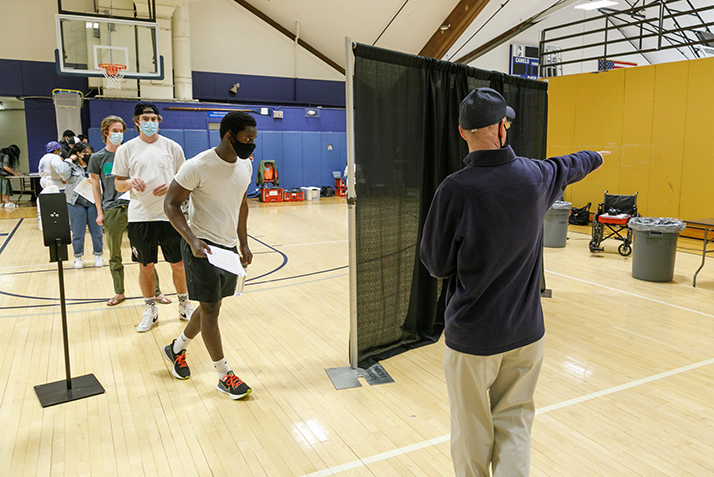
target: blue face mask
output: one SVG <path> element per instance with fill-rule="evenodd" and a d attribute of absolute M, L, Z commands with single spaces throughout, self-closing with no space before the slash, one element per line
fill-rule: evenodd
<path fill-rule="evenodd" d="M 109 136 L 109 140 L 112 144 L 118 146 L 119 144 L 120 146 L 123 141 L 123 133 L 121 132 L 111 132 Z"/>
<path fill-rule="evenodd" d="M 141 121 L 140 126 L 141 132 L 150 137 L 156 134 L 159 128 L 159 123 L 151 121 Z"/>

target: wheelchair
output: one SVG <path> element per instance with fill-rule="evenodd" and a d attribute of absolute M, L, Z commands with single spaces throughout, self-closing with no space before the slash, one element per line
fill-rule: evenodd
<path fill-rule="evenodd" d="M 608 238 L 613 238 L 624 242 L 618 246 L 618 253 L 622 256 L 629 256 L 632 252 L 632 247 L 633 235 L 632 231 L 627 225 L 631 218 L 639 216 L 637 209 L 637 192 L 633 195 L 619 195 L 609 194 L 605 191 L 603 202 L 599 204 L 598 209 L 593 218 L 592 229 L 592 238 L 589 244 L 589 249 L 591 253 L 602 251 L 601 243 Z"/>

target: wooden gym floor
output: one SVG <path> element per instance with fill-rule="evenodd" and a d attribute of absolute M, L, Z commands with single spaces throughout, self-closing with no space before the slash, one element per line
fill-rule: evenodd
<path fill-rule="evenodd" d="M 64 379 L 64 368 L 57 271 L 42 243 L 34 208 L 24 205 L 15 211 L 0 210 L 0 432 L 0 476 L 117 476 L 440 476 L 453 475 L 449 454 L 449 413 L 442 369 L 443 341 L 381 362 L 396 383 L 335 391 L 324 369 L 348 365 L 348 260 L 346 205 L 340 197 L 315 202 L 250 205 L 249 231 L 254 258 L 244 296 L 225 299 L 220 322 L 228 363 L 255 390 L 246 400 L 234 401 L 214 390 L 218 379 L 199 335 L 189 349 L 190 381 L 173 380 L 160 350 L 182 331 L 168 263 L 157 264 L 164 292 L 175 298 L 171 305 L 159 305 L 160 325 L 144 335 L 134 331 L 143 309 L 135 264 L 126 264 L 127 301 L 113 308 L 104 304 L 113 293 L 108 267 L 65 270 L 72 375 L 94 374 L 107 391 L 101 395 L 42 409 L 32 386 Z M 546 278 L 554 297 L 543 300 L 547 329 L 545 362 L 536 394 L 537 413 L 533 431 L 532 476 L 714 476 L 714 264 L 708 263 L 699 276 L 697 289 L 690 284 L 699 262 L 701 242 L 681 238 L 673 283 L 649 283 L 631 278 L 631 259 L 617 255 L 615 240 L 604 241 L 605 253 L 590 254 L 588 228 L 572 227 L 566 248 L 545 250 Z M 87 236 L 85 257 L 91 258 L 91 244 Z"/>

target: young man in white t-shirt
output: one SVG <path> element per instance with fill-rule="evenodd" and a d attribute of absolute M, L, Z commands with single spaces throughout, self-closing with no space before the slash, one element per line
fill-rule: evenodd
<path fill-rule="evenodd" d="M 128 234 L 132 251 L 132 259 L 140 264 L 139 282 L 146 305 L 141 322 L 137 327 L 137 332 L 147 332 L 159 322 L 154 292 L 156 287 L 154 267 L 158 260 L 158 246 L 161 245 L 163 256 L 171 264 L 174 285 L 178 294 L 180 319 L 188 321 L 194 309 L 188 300 L 185 277 L 180 248 L 181 237 L 171 225 L 163 211 L 163 201 L 174 175 L 185 161 L 184 154 L 179 144 L 158 134 L 159 124 L 162 119 L 155 104 L 142 101 L 135 106 L 134 121 L 140 136 L 126 142 L 117 149 L 113 169 L 115 176 L 115 188 L 119 193 L 131 190 L 128 212 Z"/>
<path fill-rule="evenodd" d="M 185 353 L 189 344 L 200 332 L 219 376 L 218 391 L 229 394 L 232 399 L 239 399 L 248 395 L 252 389 L 232 372 L 224 356 L 218 321 L 222 299 L 235 293 L 238 276 L 210 264 L 206 257 L 211 253 L 211 248 L 221 248 L 237 253 L 236 245 L 240 246 L 240 258 L 244 267 L 252 262 L 252 254 L 248 245 L 247 226 L 248 208 L 246 194 L 252 175 L 252 165 L 249 158 L 255 147 L 254 141 L 257 135 L 256 120 L 247 113 L 235 111 L 227 114 L 220 123 L 221 142 L 217 147 L 204 152 L 183 164 L 171 184 L 164 203 L 166 214 L 183 239 L 181 248 L 190 298 L 200 303 L 185 329 L 177 339 L 163 349 L 163 355 L 172 365 L 171 374 L 178 379 L 188 379 L 190 375 Z M 191 195 L 188 223 L 181 209 L 181 204 Z"/>

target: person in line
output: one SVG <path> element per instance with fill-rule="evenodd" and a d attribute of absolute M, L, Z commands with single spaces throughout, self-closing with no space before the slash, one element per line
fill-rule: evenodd
<path fill-rule="evenodd" d="M 62 149 L 62 145 L 54 140 L 46 144 L 46 154 L 40 160 L 38 166 L 38 171 L 40 178 L 40 184 L 43 189 L 53 186 L 57 188 L 60 192 L 65 189 L 65 181 L 59 176 L 58 169 L 63 169 L 63 159 L 61 155 Z"/>
<path fill-rule="evenodd" d="M 13 209 L 17 206 L 9 200 L 13 194 L 13 190 L 10 182 L 7 176 L 19 176 L 22 174 L 15 170 L 19 163 L 20 150 L 18 146 L 14 144 L 0 150 L 0 194 L 2 197 L 2 203 L 0 207 L 4 207 L 7 209 Z"/>
<path fill-rule="evenodd" d="M 105 146 L 102 150 L 93 154 L 89 162 L 88 171 L 92 180 L 92 189 L 97 211 L 96 223 L 104 227 L 106 242 L 110 255 L 109 264 L 114 286 L 115 295 L 107 301 L 107 306 L 113 306 L 123 302 L 126 298 L 124 284 L 124 269 L 121 250 L 123 235 L 128 226 L 127 209 L 130 200 L 115 190 L 113 167 L 116 151 L 123 141 L 126 125 L 123 119 L 117 116 L 111 115 L 103 119 L 100 128 Z M 168 304 L 172 301 L 161 293 L 158 275 L 154 267 L 154 272 L 156 284 L 155 291 L 155 303 Z"/>
<path fill-rule="evenodd" d="M 489 88 L 479 88 L 469 93 L 460 105 L 459 132 L 470 149 L 463 168 L 447 177 L 438 187 L 425 222 L 420 248 L 421 260 L 433 277 L 446 280 L 445 338 L 446 346 L 443 364 L 451 412 L 451 455 L 457 476 L 489 476 L 489 467 L 493 476 L 529 476 L 531 429 L 535 412 L 534 393 L 543 359 L 544 322 L 540 300 L 542 229 L 545 214 L 568 185 L 578 181 L 602 165 L 604 152 L 585 151 L 545 160 L 534 160 L 518 156 L 506 142 L 508 130 L 515 113 L 498 92 Z"/>
<path fill-rule="evenodd" d="M 248 209 L 246 192 L 251 181 L 252 165 L 249 158 L 255 147 L 254 141 L 257 135 L 256 122 L 247 112 L 228 112 L 219 125 L 221 141 L 218 146 L 202 153 L 182 165 L 170 186 L 164 205 L 166 213 L 172 224 L 182 236 L 182 253 L 190 298 L 200 303 L 187 326 L 177 339 L 163 349 L 163 355 L 171 364 L 171 374 L 178 379 L 189 379 L 190 370 L 186 362 L 186 349 L 200 331 L 219 378 L 217 390 L 235 399 L 244 398 L 252 389 L 232 371 L 225 358 L 218 322 L 222 299 L 235 294 L 238 276 L 209 264 L 207 257 L 216 247 L 238 253 L 236 245 L 240 244 L 240 260 L 245 267 L 252 262 L 252 254 L 248 245 L 247 227 Z M 181 209 L 181 204 L 190 196 L 188 223 Z"/>
<path fill-rule="evenodd" d="M 160 244 L 164 258 L 171 264 L 174 285 L 179 299 L 179 318 L 187 322 L 193 312 L 193 306 L 188 300 L 184 269 L 181 256 L 181 236 L 171 225 L 163 210 L 163 201 L 173 177 L 185 160 L 183 150 L 176 142 L 158 134 L 161 117 L 155 103 L 141 101 L 136 104 L 133 120 L 140 135 L 120 146 L 117 150 L 114 164 L 115 188 L 120 193 L 131 191 L 128 212 L 128 234 L 132 251 L 132 258 L 140 264 L 139 282 L 146 306 L 140 323 L 137 327 L 137 332 L 147 332 L 159 322 L 155 296 L 156 283 L 154 269 L 158 259 L 158 248 Z"/>
<path fill-rule="evenodd" d="M 76 138 L 75 133 L 70 129 L 64 131 L 61 138 L 60 143 L 62 147 L 61 156 L 65 159 L 69 157 L 71 149 L 74 146 L 76 142 L 79 142 L 78 138 Z"/>
<path fill-rule="evenodd" d="M 45 192 L 59 192 L 65 190 L 65 182 L 56 171 L 65 167 L 61 156 L 62 150 L 61 144 L 55 141 L 51 141 L 45 145 L 46 153 L 40 160 L 38 166 L 38 171 L 40 178 L 40 185 L 42 189 L 41 193 Z M 40 201 L 37 199 L 36 204 L 39 230 L 42 230 Z"/>
<path fill-rule="evenodd" d="M 79 142 L 72 147 L 69 158 L 65 160 L 65 166 L 59 172 L 60 176 L 66 181 L 65 193 L 67 202 L 74 255 L 74 269 L 83 269 L 84 240 L 87 227 L 92 239 L 93 253 L 95 260 L 95 268 L 104 266 L 103 257 L 103 235 L 102 226 L 96 222 L 97 212 L 95 205 L 85 197 L 76 192 L 76 188 L 86 177 L 85 169 L 93 151 L 92 147 L 85 143 Z"/>

